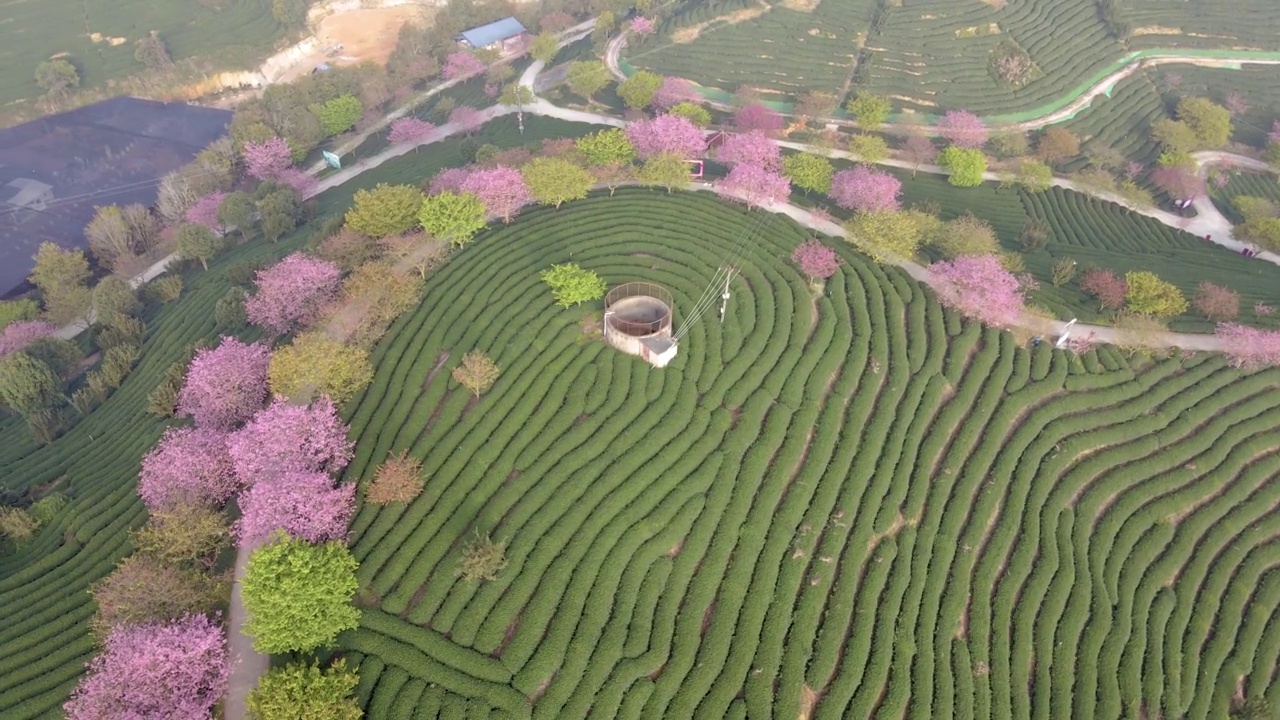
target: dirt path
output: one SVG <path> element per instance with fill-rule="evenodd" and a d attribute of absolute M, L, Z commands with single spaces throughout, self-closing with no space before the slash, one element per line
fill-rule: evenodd
<path fill-rule="evenodd" d="M 246 618 L 241 595 L 241 588 L 252 548 L 240 548 L 237 552 L 229 613 L 229 643 L 231 670 L 224 715 L 225 720 L 245 720 L 247 716 L 247 695 L 256 685 L 260 676 L 269 668 L 270 656 L 255 651 L 252 646 L 252 640 L 242 631 Z"/>

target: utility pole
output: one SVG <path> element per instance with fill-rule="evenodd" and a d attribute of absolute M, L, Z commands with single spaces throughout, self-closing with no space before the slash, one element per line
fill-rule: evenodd
<path fill-rule="evenodd" d="M 720 322 L 723 324 L 727 308 L 727 303 L 731 296 L 729 287 L 732 276 L 732 270 L 731 268 L 726 276 L 725 284 L 722 296 L 722 304 L 720 308 Z"/>

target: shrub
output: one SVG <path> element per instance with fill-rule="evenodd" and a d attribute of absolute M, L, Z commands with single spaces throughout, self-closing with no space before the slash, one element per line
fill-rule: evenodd
<path fill-rule="evenodd" d="M 452 372 L 453 378 L 474 394 L 477 398 L 489 389 L 498 378 L 500 374 L 500 368 L 488 355 L 481 351 L 472 351 L 463 356 L 460 365 L 454 368 Z"/>
<path fill-rule="evenodd" d="M 181 295 L 184 285 L 183 277 L 176 275 L 164 275 L 155 279 L 143 286 L 142 291 L 147 299 L 160 304 L 166 304 L 177 300 Z"/>
<path fill-rule="evenodd" d="M 470 583 L 477 580 L 488 581 L 495 580 L 508 563 L 505 554 L 507 544 L 505 540 L 494 543 L 488 535 L 482 536 L 478 535 L 464 547 L 455 574 Z"/>
<path fill-rule="evenodd" d="M 244 328 L 248 322 L 245 310 L 245 303 L 248 297 L 248 292 L 240 287 L 232 287 L 215 303 L 214 312 L 214 320 L 218 327 L 227 330 L 238 330 Z"/>
<path fill-rule="evenodd" d="M 366 491 L 365 500 L 373 504 L 384 505 L 395 503 L 408 503 L 420 494 L 424 486 L 421 459 L 410 455 L 407 450 L 403 450 L 398 454 L 387 458 L 378 468 L 373 480 Z"/>

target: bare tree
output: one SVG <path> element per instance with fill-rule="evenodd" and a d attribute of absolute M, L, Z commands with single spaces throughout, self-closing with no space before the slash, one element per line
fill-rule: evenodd
<path fill-rule="evenodd" d="M 96 208 L 94 216 L 84 230 L 88 240 L 90 249 L 104 267 L 115 269 L 118 263 L 131 259 L 135 254 L 130 226 L 120 208 L 114 204 Z"/>
<path fill-rule="evenodd" d="M 131 243 L 134 253 L 140 255 L 150 252 L 159 243 L 161 226 L 158 218 L 153 215 L 149 208 L 139 203 L 134 203 L 121 208 L 121 212 L 125 221 L 129 225 Z"/>

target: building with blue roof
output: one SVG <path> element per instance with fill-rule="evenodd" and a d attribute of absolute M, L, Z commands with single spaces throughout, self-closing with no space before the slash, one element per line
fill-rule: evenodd
<path fill-rule="evenodd" d="M 524 39 L 528 31 L 515 17 L 508 17 L 478 27 L 463 31 L 456 39 L 461 44 L 472 49 L 495 49 L 501 52 L 507 52 L 516 48 Z"/>

